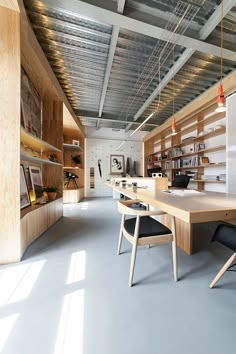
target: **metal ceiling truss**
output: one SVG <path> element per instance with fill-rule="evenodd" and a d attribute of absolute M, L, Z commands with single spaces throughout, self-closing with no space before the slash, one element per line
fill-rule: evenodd
<path fill-rule="evenodd" d="M 169 1 L 155 0 L 89 0 L 85 1 L 75 0 L 24 0 L 27 12 L 38 40 L 48 59 L 50 64 L 56 75 L 76 114 L 80 115 L 82 124 L 94 126 L 97 130 L 101 127 L 114 127 L 118 129 L 135 129 L 155 110 L 154 116 L 141 128 L 149 131 L 172 116 L 173 86 L 172 80 L 175 75 L 175 109 L 179 110 L 213 84 L 219 80 L 220 68 L 220 36 L 219 25 L 221 18 L 221 11 L 218 0 L 173 0 Z M 225 47 L 223 51 L 224 63 L 224 75 L 235 69 L 236 0 L 226 0 L 224 4 L 224 13 Z"/>

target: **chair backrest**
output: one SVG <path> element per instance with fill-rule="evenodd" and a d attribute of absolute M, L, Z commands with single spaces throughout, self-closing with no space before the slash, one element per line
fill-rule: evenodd
<path fill-rule="evenodd" d="M 183 188 L 187 188 L 187 187 L 189 183 L 189 176 L 185 175 L 176 175 L 172 184 L 172 187 Z"/>
<path fill-rule="evenodd" d="M 161 210 L 157 209 L 158 210 L 144 210 L 142 209 L 132 208 L 132 205 L 141 201 L 136 199 L 134 200 L 119 201 L 117 202 L 118 206 L 118 211 L 122 214 L 136 216 L 144 216 L 161 215 L 165 214 L 165 212 Z"/>
<path fill-rule="evenodd" d="M 235 225 L 225 224 L 219 224 L 212 239 L 212 241 L 216 241 L 222 244 L 230 249 L 234 251 L 236 251 L 236 227 Z"/>

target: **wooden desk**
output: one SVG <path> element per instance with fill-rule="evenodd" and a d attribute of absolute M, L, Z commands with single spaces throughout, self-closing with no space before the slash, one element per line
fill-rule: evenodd
<path fill-rule="evenodd" d="M 130 187 L 124 189 L 110 184 L 106 184 L 109 186 L 123 194 L 131 198 L 136 198 L 154 207 L 159 208 L 167 213 L 176 217 L 177 235 L 177 245 L 187 253 L 192 255 L 192 225 L 195 223 L 201 223 L 221 220 L 228 221 L 232 219 L 236 219 L 236 195 L 230 195 L 225 193 L 211 192 L 205 192 L 196 196 L 180 196 L 159 191 L 156 191 L 151 193 L 147 190 L 139 189 L 135 194 Z M 162 221 L 166 226 L 170 226 L 168 215 L 163 217 Z"/>

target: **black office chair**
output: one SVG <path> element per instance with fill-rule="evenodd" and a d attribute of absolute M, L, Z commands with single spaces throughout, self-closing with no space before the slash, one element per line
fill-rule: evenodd
<path fill-rule="evenodd" d="M 215 287 L 214 286 L 228 269 L 233 266 L 234 266 L 233 262 L 235 262 L 236 260 L 236 227 L 235 225 L 225 224 L 219 224 L 212 239 L 212 241 L 216 241 L 234 251 L 233 255 L 231 256 L 218 273 L 213 280 L 209 286 L 211 288 Z"/>
<path fill-rule="evenodd" d="M 187 187 L 189 183 L 189 176 L 187 175 L 176 175 L 172 184 L 172 187 L 179 188 L 187 188 Z"/>

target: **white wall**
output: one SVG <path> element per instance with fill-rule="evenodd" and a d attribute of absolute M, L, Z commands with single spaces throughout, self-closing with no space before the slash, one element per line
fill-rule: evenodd
<path fill-rule="evenodd" d="M 89 197 L 96 196 L 94 197 L 112 196 L 112 192 L 111 188 L 104 186 L 104 182 L 111 177 L 110 172 L 110 155 L 114 154 L 117 155 L 124 155 L 125 161 L 126 162 L 127 157 L 131 158 L 132 162 L 136 160 L 137 170 L 137 175 L 143 175 L 143 142 L 137 141 L 127 141 L 118 151 L 117 149 L 123 141 L 121 140 L 97 139 L 91 138 L 87 138 L 85 141 L 86 146 L 85 173 L 85 188 L 86 196 Z M 90 178 L 89 173 L 91 167 L 94 167 L 94 180 L 95 188 L 90 190 Z M 98 160 L 101 160 L 102 179 L 99 174 L 98 164 Z"/>
<path fill-rule="evenodd" d="M 226 103 L 227 101 L 227 108 L 226 119 L 227 123 L 226 127 L 226 145 L 227 143 L 226 157 L 227 191 L 227 192 L 232 194 L 236 194 L 236 118 L 235 120 L 236 114 L 236 93 L 234 93 L 234 94 L 227 98 Z"/>

